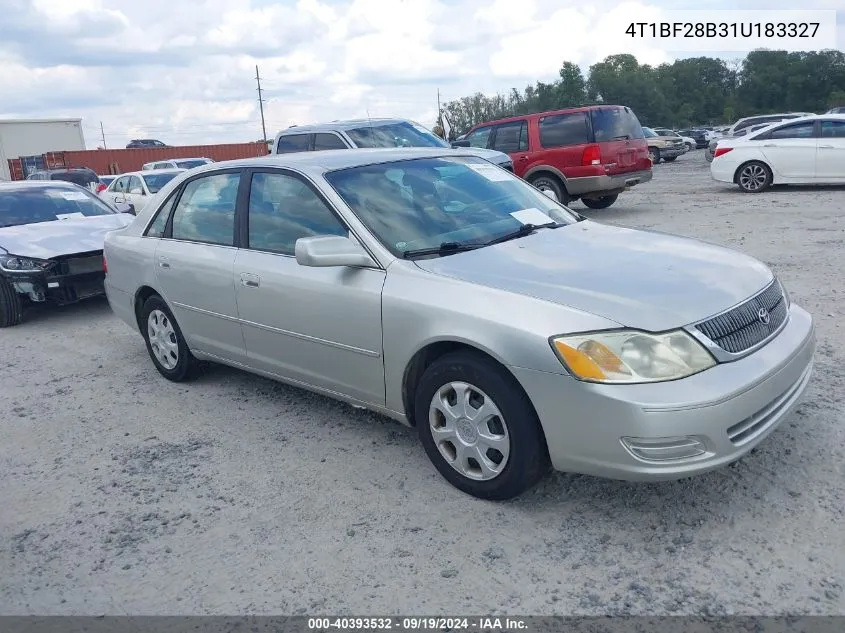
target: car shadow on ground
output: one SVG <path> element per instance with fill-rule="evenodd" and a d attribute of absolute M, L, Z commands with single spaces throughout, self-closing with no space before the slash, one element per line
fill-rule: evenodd
<path fill-rule="evenodd" d="M 58 306 L 47 303 L 31 303 L 25 307 L 22 322 L 15 328 L 24 328 L 28 325 L 38 325 L 49 324 L 52 320 L 63 321 L 77 321 L 89 318 L 97 319 L 112 312 L 106 297 L 93 297 L 75 303 L 62 306 Z"/>

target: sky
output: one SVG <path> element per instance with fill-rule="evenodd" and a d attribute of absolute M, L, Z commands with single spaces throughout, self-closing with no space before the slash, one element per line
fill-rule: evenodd
<path fill-rule="evenodd" d="M 398 116 L 433 125 L 436 118 L 438 89 L 443 102 L 480 91 L 488 94 L 555 78 L 563 60 L 575 62 L 585 69 L 612 53 L 633 52 L 641 63 L 657 64 L 700 53 L 737 60 L 742 52 L 669 52 L 661 41 L 625 38 L 624 32 L 629 22 L 659 19 L 669 9 L 794 9 L 794 2 L 782 0 L 708 1 L 669 0 L 564 2 L 557 0 L 105 0 L 0 0 L 0 118 L 82 117 L 87 148 L 103 145 L 99 127 L 102 121 L 107 147 L 123 147 L 130 138 L 157 138 L 172 145 L 257 141 L 262 135 L 254 68 L 261 70 L 267 138 L 291 125 L 348 118 Z M 845 45 L 845 10 L 837 14 L 838 49 Z M 814 0 L 813 9 L 834 9 L 843 0 Z"/>

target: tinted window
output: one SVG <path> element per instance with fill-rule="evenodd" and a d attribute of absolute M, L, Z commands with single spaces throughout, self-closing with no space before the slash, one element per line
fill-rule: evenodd
<path fill-rule="evenodd" d="M 512 214 L 527 210 L 548 215 L 552 219 L 568 223 L 575 220 L 564 208 L 512 174 L 480 159 L 455 157 L 445 158 L 406 160 L 334 171 L 327 174 L 326 178 L 355 213 L 392 253 L 400 256 L 407 250 L 435 247 L 444 242 L 482 244 L 519 228 L 523 222 Z"/>
<path fill-rule="evenodd" d="M 519 121 L 496 126 L 493 149 L 506 153 L 512 153 L 522 151 L 527 151 L 527 123 L 524 121 Z"/>
<path fill-rule="evenodd" d="M 821 124 L 821 136 L 825 138 L 845 138 L 845 122 L 837 121 L 823 121 Z"/>
<path fill-rule="evenodd" d="M 191 169 L 205 165 L 208 161 L 201 159 L 197 159 L 193 160 L 184 160 L 174 161 L 176 166 L 176 167 L 184 169 Z"/>
<path fill-rule="evenodd" d="M 734 130 L 734 132 L 756 125 L 767 122 L 775 122 L 791 118 L 795 118 L 794 116 L 786 115 L 775 115 L 777 116 L 759 117 L 755 117 L 746 121 L 737 124 Z"/>
<path fill-rule="evenodd" d="M 768 139 L 810 138 L 813 138 L 814 122 L 806 122 L 780 127 L 773 130 L 762 136 Z"/>
<path fill-rule="evenodd" d="M 346 145 L 344 143 L 337 135 L 329 133 L 316 133 L 314 136 L 314 150 L 324 150 L 347 149 Z"/>
<path fill-rule="evenodd" d="M 471 147 L 482 148 L 487 148 L 489 138 L 493 128 L 491 127 L 483 127 L 474 131 L 467 136 L 465 140 L 469 141 Z"/>
<path fill-rule="evenodd" d="M 552 115 L 541 118 L 539 124 L 540 142 L 543 147 L 555 147 L 584 144 L 589 142 L 589 134 L 585 112 L 576 112 L 557 115 Z"/>
<path fill-rule="evenodd" d="M 170 168 L 174 165 L 172 165 L 168 162 L 159 162 L 154 165 L 154 169 L 165 169 Z"/>
<path fill-rule="evenodd" d="M 249 204 L 249 248 L 293 255 L 296 242 L 299 238 L 318 235 L 331 235 L 346 236 L 348 231 L 313 190 L 302 181 L 292 176 L 278 173 L 255 173 L 252 179 Z"/>
<path fill-rule="evenodd" d="M 86 187 L 92 183 L 97 183 L 99 180 L 97 176 L 93 172 L 81 171 L 70 171 L 68 172 L 60 172 L 52 173 L 50 177 L 51 180 L 56 180 L 72 182 L 81 186 Z"/>
<path fill-rule="evenodd" d="M 0 227 L 4 227 L 94 216 L 110 215 L 117 212 L 86 190 L 67 187 L 48 186 L 43 188 L 4 189 L 0 194 Z"/>
<path fill-rule="evenodd" d="M 277 148 L 277 154 L 309 151 L 309 134 L 293 134 L 279 137 Z"/>
<path fill-rule="evenodd" d="M 240 173 L 225 173 L 206 176 L 195 179 L 187 184 L 173 214 L 172 227 L 172 238 L 230 246 L 233 242 L 235 209 L 237 193 L 240 177 Z"/>
<path fill-rule="evenodd" d="M 590 118 L 592 126 L 594 141 L 598 143 L 615 140 L 632 139 L 639 139 L 644 138 L 643 128 L 633 111 L 625 107 L 597 107 L 590 110 Z"/>
<path fill-rule="evenodd" d="M 357 148 L 425 147 L 450 147 L 447 143 L 423 127 L 409 122 L 404 121 L 399 123 L 380 124 L 376 122 L 355 129 L 345 130 Z"/>
<path fill-rule="evenodd" d="M 161 207 L 154 220 L 148 228 L 145 234 L 146 236 L 159 238 L 163 236 L 165 231 L 167 222 L 172 208 L 178 195 L 178 191 L 172 194 L 165 204 Z"/>
<path fill-rule="evenodd" d="M 172 172 L 168 173 L 144 174 L 143 177 L 148 189 L 151 194 L 157 193 L 163 186 L 169 182 L 179 174 L 178 172 Z"/>

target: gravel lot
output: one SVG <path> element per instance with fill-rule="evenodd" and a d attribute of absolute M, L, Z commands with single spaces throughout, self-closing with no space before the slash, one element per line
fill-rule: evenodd
<path fill-rule="evenodd" d="M 679 233 L 736 247 L 770 264 L 798 302 L 817 318 L 819 345 L 815 377 L 805 405 L 753 453 L 729 468 L 690 480 L 644 485 L 556 473 L 521 499 L 503 504 L 477 501 L 448 486 L 428 461 L 413 430 L 312 394 L 227 368 L 216 368 L 193 384 L 169 384 L 155 372 L 139 336 L 112 315 L 104 300 L 33 315 L 21 326 L 0 332 L 0 352 L 5 364 L 0 403 L 0 614 L 14 614 L 387 613 L 640 614 L 845 614 L 845 327 L 845 191 L 841 188 L 787 188 L 750 196 L 711 181 L 702 150 L 655 167 L 654 181 L 622 196 L 611 210 L 584 212 L 599 221 Z"/>

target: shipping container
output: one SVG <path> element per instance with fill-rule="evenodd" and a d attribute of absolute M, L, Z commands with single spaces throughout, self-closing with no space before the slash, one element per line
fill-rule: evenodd
<path fill-rule="evenodd" d="M 143 164 L 154 161 L 181 158 L 207 157 L 217 161 L 231 160 L 264 156 L 269 153 L 266 145 L 262 142 L 253 143 L 146 148 L 118 149 L 56 152 L 45 154 L 45 161 L 49 168 L 72 168 L 87 167 L 102 175 L 117 174 L 141 170 Z"/>
<path fill-rule="evenodd" d="M 11 179 L 15 173 L 12 168 L 12 161 L 24 157 L 40 156 L 48 152 L 86 150 L 82 128 L 81 119 L 0 119 L 0 180 Z"/>

